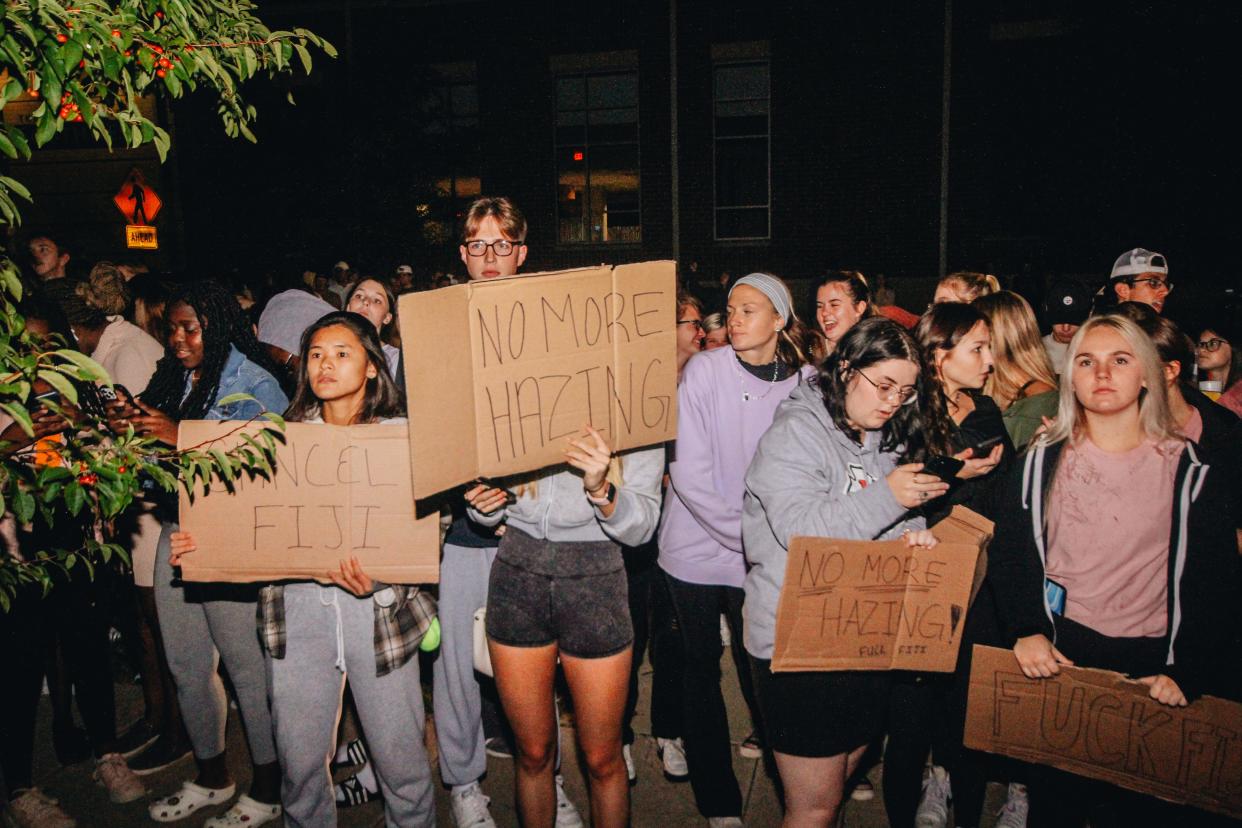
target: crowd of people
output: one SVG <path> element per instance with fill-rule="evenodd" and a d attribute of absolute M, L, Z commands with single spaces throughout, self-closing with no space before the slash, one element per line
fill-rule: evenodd
<path fill-rule="evenodd" d="M 893 291 L 852 270 L 822 273 L 802 314 L 783 279 L 758 271 L 675 299 L 679 414 L 676 442 L 619 453 L 591 426 L 566 441 L 563 464 L 509 480 L 484 480 L 443 496 L 441 577 L 438 586 L 376 582 L 356 558 L 343 562 L 331 581 L 243 585 L 182 582 L 177 567 L 198 545 L 178 524 L 177 502 L 154 488 L 111 531 L 133 563 L 68 570 L 46 595 L 23 587 L 0 623 L 10 673 L 0 686 L 1 758 L 8 819 L 21 828 L 75 826 L 75 814 L 32 784 L 35 724 L 44 679 L 50 693 L 54 753 L 64 765 L 90 760 L 114 803 L 149 797 L 143 777 L 184 762 L 182 784 L 148 803 L 152 821 L 177 822 L 204 808 L 226 806 L 206 826 L 334 826 L 338 809 L 380 798 L 388 826 L 433 826 L 436 818 L 420 668 L 429 660 L 439 771 L 457 828 L 495 825 L 481 785 L 488 754 L 512 757 L 521 824 L 573 828 L 584 820 L 562 786 L 559 703 L 572 704 L 577 744 L 587 771 L 591 825 L 628 825 L 639 664 L 650 658 L 652 731 L 667 780 L 690 783 L 698 810 L 713 828 L 743 825 L 720 661 L 729 650 L 753 730 L 737 751 L 772 760 L 788 826 L 833 826 L 845 800 L 874 798 L 868 774 L 882 758 L 883 803 L 891 826 L 978 826 L 989 781 L 1008 785 L 1001 827 L 1211 823 L 1208 815 L 1043 766 L 998 759 L 963 746 L 971 644 L 1009 647 L 1026 677 L 1051 678 L 1068 664 L 1117 670 L 1142 681 L 1158 703 L 1183 707 L 1205 693 L 1239 699 L 1240 493 L 1231 482 L 1242 448 L 1242 341 L 1224 315 L 1183 329 L 1161 314 L 1173 282 L 1164 256 L 1138 247 L 1119 256 L 1099 291 L 1074 281 L 1054 282 L 1039 310 L 985 273 L 948 274 L 921 315 L 895 305 Z M 308 271 L 288 284 L 166 283 L 136 266 L 103 262 L 74 275 L 64 241 L 42 230 L 29 235 L 31 288 L 19 308 L 32 335 L 59 339 L 101 363 L 116 384 L 108 422 L 175 446 L 179 420 L 243 419 L 271 410 L 296 423 L 404 423 L 404 359 L 395 320 L 398 294 L 455 283 L 452 275 L 418 286 L 408 265 L 387 277 L 357 273 L 342 260 L 325 276 Z M 995 521 L 985 581 L 969 611 L 954 672 L 772 672 L 777 616 L 791 538 L 901 539 L 912 548 L 936 546 L 936 523 L 961 504 Z M 465 213 L 459 249 L 465 281 L 518 276 L 528 254 L 526 218 L 509 198 L 483 197 Z M 63 514 L 50 524 L 37 516 L 28 525 L 6 518 L 6 553 L 22 560 L 45 548 L 76 548 L 93 526 Z M 108 638 L 115 627 L 142 680 L 144 715 L 118 733 Z M 2 414 L 4 450 L 12 462 L 47 462 L 68 423 L 48 412 L 35 414 L 34 438 Z M 239 796 L 225 750 L 230 695 L 242 717 L 252 767 L 249 789 Z M 479 625 L 486 632 L 486 665 L 475 648 Z"/>

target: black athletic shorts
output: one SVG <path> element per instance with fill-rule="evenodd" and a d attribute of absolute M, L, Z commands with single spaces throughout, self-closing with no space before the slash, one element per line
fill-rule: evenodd
<path fill-rule="evenodd" d="M 575 542 L 552 542 L 534 538 L 510 527 L 502 537 L 499 552 L 490 574 L 486 622 L 487 636 L 499 644 L 516 647 L 538 647 L 556 643 L 564 654 L 580 658 L 597 658 L 615 655 L 633 644 L 633 628 L 629 612 L 627 578 L 619 545 L 609 541 Z"/>

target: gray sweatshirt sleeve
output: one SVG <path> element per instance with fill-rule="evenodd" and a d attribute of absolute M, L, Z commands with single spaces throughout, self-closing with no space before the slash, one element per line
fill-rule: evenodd
<path fill-rule="evenodd" d="M 664 444 L 622 454 L 622 475 L 624 483 L 617 491 L 617 501 L 611 517 L 604 518 L 597 507 L 596 511 L 600 526 L 606 535 L 621 544 L 628 546 L 638 546 L 649 540 L 654 533 L 659 521 L 661 506 L 661 486 L 665 463 Z"/>
<path fill-rule="evenodd" d="M 846 456 L 836 456 L 831 441 L 825 440 L 824 425 L 805 409 L 787 406 L 778 412 L 772 426 L 761 440 L 746 476 L 747 492 L 758 501 L 774 536 L 787 549 L 791 537 L 802 536 L 866 540 L 874 539 L 893 527 L 908 511 L 895 500 L 884 476 L 852 493 L 846 494 Z M 917 525 L 912 521 L 904 525 L 913 528 Z"/>

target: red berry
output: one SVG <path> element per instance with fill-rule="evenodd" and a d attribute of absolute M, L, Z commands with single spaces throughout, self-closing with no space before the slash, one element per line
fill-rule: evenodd
<path fill-rule="evenodd" d="M 28 95 L 31 97 L 39 97 L 40 93 L 35 88 L 30 88 L 26 90 Z"/>
<path fill-rule="evenodd" d="M 84 120 L 83 116 L 79 114 L 74 117 L 74 122 L 83 122 Z"/>
<path fill-rule="evenodd" d="M 86 62 L 83 58 L 83 60 L 81 60 L 79 64 L 79 68 L 85 68 L 86 66 Z"/>
<path fill-rule="evenodd" d="M 62 33 L 58 33 L 55 38 L 60 44 L 66 43 L 68 39 L 67 35 Z"/>
<path fill-rule="evenodd" d="M 132 57 L 132 53 L 130 50 L 126 50 L 122 53 L 124 57 L 128 58 Z"/>
<path fill-rule="evenodd" d="M 158 10 L 155 12 L 155 16 L 160 19 L 164 19 L 164 14 L 162 11 Z"/>
<path fill-rule="evenodd" d="M 85 486 L 92 486 L 97 482 L 98 478 L 96 474 L 91 473 L 79 475 L 78 480 L 79 483 Z"/>
<path fill-rule="evenodd" d="M 124 465 L 122 465 L 117 468 L 118 473 L 125 473 L 127 467 Z"/>
<path fill-rule="evenodd" d="M 165 77 L 167 73 L 165 69 L 161 68 L 156 71 L 157 77 Z"/>
<path fill-rule="evenodd" d="M 121 31 L 118 29 L 112 29 L 111 32 L 111 36 L 117 38 L 121 37 Z"/>

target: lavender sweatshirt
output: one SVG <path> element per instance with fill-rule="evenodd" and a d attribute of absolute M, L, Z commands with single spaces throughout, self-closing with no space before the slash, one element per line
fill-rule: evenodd
<path fill-rule="evenodd" d="M 659 566 L 670 575 L 687 583 L 742 587 L 746 576 L 741 523 L 745 473 L 759 441 L 771 423 L 777 407 L 797 385 L 815 374 L 809 366 L 776 384 L 756 378 L 738 363 L 736 353 L 729 347 L 698 353 L 686 363 L 678 392 L 678 434 L 669 468 L 671 482 L 666 492 L 659 534 Z"/>

